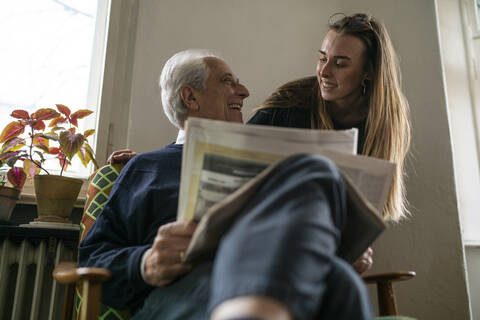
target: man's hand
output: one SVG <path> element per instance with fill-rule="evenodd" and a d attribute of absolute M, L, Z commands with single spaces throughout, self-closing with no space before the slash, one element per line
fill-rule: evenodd
<path fill-rule="evenodd" d="M 159 228 L 151 249 L 146 251 L 146 255 L 144 269 L 144 278 L 147 283 L 154 286 L 163 286 L 169 284 L 178 277 L 186 273 L 191 269 L 192 265 L 182 263 L 182 258 L 188 246 L 194 231 L 196 227 L 196 223 L 192 221 L 186 222 L 171 222 L 164 225 Z"/>
<path fill-rule="evenodd" d="M 373 257 L 373 251 L 371 247 L 369 247 L 356 262 L 352 265 L 356 272 L 360 275 L 367 271 L 371 268 L 373 264 L 373 260 L 372 255 Z"/>
<path fill-rule="evenodd" d="M 123 149 L 125 150 L 121 150 L 115 151 L 108 157 L 107 162 L 109 164 L 123 163 L 123 164 L 127 163 L 130 159 L 137 155 L 137 153 L 129 149 Z"/>

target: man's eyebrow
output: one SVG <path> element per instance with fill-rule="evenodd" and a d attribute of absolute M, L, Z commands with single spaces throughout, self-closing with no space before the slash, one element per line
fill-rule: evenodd
<path fill-rule="evenodd" d="M 334 58 L 339 59 L 344 59 L 351 60 L 351 58 L 347 56 L 336 55 L 338 56 L 334 56 Z M 322 55 L 326 55 L 326 53 L 324 51 L 320 50 L 319 49 L 319 53 L 324 54 Z"/>
<path fill-rule="evenodd" d="M 236 78 L 232 75 L 234 74 L 229 73 L 225 73 L 222 78 L 222 79 L 226 77 L 230 77 L 234 79 L 237 83 L 241 83 L 239 81 L 239 78 Z"/>

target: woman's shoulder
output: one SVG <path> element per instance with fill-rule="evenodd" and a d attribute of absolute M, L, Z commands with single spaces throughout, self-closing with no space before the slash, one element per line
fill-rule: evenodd
<path fill-rule="evenodd" d="M 264 125 L 268 125 L 284 127 L 305 128 L 310 128 L 310 110 L 306 108 L 302 107 L 294 106 L 289 107 L 271 107 L 258 109 L 251 118 L 246 122 L 249 124 Z"/>
<path fill-rule="evenodd" d="M 317 98 L 318 88 L 316 77 L 307 77 L 288 82 L 276 89 L 266 101 L 262 105 L 262 107 L 290 107 L 311 108 L 316 101 Z"/>
<path fill-rule="evenodd" d="M 277 91 L 293 91 L 305 89 L 311 89 L 315 86 L 317 85 L 317 80 L 316 76 L 308 76 L 310 77 L 305 77 L 290 81 L 284 84 L 277 89 Z"/>
<path fill-rule="evenodd" d="M 315 76 L 298 79 L 288 82 L 277 89 L 260 107 L 255 110 L 255 114 L 248 121 L 249 124 L 259 124 L 281 126 L 288 127 L 309 128 L 311 124 L 310 120 L 312 107 L 317 106 L 317 100 L 318 84 Z"/>

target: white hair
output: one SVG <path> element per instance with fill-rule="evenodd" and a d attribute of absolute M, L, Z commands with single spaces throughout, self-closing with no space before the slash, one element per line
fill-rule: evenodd
<path fill-rule="evenodd" d="M 163 108 L 166 115 L 172 124 L 180 128 L 187 116 L 188 110 L 183 101 L 180 94 L 180 89 L 185 86 L 190 86 L 196 89 L 205 89 L 206 83 L 209 73 L 209 69 L 204 59 L 210 57 L 221 58 L 211 51 L 204 49 L 189 49 L 177 53 L 170 58 L 165 64 L 160 76 L 159 83 Z"/>

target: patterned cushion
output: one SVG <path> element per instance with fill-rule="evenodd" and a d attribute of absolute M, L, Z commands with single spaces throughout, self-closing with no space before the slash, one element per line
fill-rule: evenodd
<path fill-rule="evenodd" d="M 102 210 L 107 201 L 115 180 L 118 176 L 120 171 L 123 167 L 123 164 L 115 164 L 113 165 L 107 165 L 100 168 L 91 175 L 89 185 L 87 191 L 87 196 L 81 223 L 80 222 L 81 230 L 80 241 L 83 240 Z M 103 320 L 125 320 L 130 318 L 128 310 L 116 310 L 102 304 L 98 319 Z M 81 285 L 78 284 L 76 289 L 75 318 L 80 319 L 79 311 L 81 306 L 82 300 L 81 291 L 82 293 Z"/>

